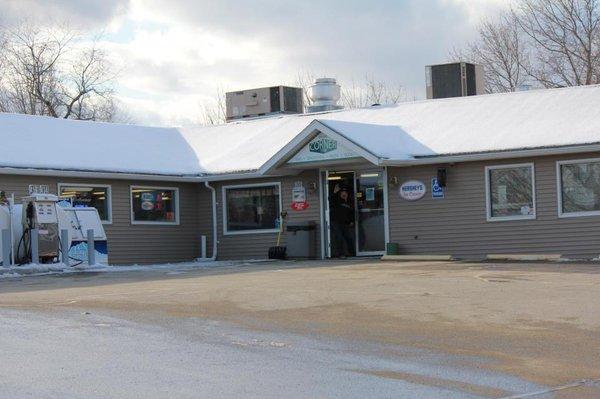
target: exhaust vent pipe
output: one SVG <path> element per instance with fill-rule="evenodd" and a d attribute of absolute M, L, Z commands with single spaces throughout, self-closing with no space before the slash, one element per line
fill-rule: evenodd
<path fill-rule="evenodd" d="M 344 107 L 337 104 L 341 96 L 340 87 L 334 78 L 317 78 L 314 84 L 309 87 L 309 96 L 313 104 L 307 106 L 307 112 L 311 113 L 314 112 L 321 112 L 341 109 Z"/>

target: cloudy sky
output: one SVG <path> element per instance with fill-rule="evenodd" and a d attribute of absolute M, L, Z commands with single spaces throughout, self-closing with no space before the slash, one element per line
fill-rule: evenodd
<path fill-rule="evenodd" d="M 103 45 L 120 72 L 116 86 L 119 99 L 124 103 L 135 122 L 156 125 L 192 124 L 200 122 L 203 105 L 211 103 L 219 87 L 227 91 L 282 84 L 294 84 L 298 74 L 304 71 L 315 75 L 336 77 L 341 85 L 359 82 L 367 74 L 394 85 L 403 85 L 411 97 L 424 98 L 424 65 L 446 61 L 449 50 L 476 38 L 476 27 L 481 17 L 494 17 L 510 0 L 305 0 L 301 1 L 271 0 L 51 0 L 0 0 L 0 25 L 9 26 L 25 20 L 40 25 L 67 23 L 90 37 L 103 32 Z"/>

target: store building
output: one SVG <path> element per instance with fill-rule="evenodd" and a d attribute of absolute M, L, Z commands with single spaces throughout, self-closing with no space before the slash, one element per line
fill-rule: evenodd
<path fill-rule="evenodd" d="M 316 227 L 315 256 L 322 259 L 333 255 L 329 216 L 330 199 L 342 185 L 348 189 L 354 210 L 353 239 L 356 256 L 384 254 L 387 243 L 396 243 L 401 254 L 446 254 L 462 257 L 476 257 L 491 253 L 529 254 L 550 253 L 570 257 L 593 258 L 600 253 L 600 86 L 580 87 L 418 101 L 389 106 L 268 117 L 208 127 L 158 128 L 74 121 L 0 113 L 0 134 L 3 155 L 0 164 L 0 190 L 24 197 L 31 186 L 46 186 L 51 193 L 72 196 L 83 204 L 96 207 L 103 218 L 109 242 L 109 263 L 118 264 L 185 261 L 200 257 L 201 235 L 208 238 L 208 255 L 221 259 L 262 259 L 277 241 L 281 212 L 287 213 L 284 223 L 313 222 Z M 284 246 L 289 234 L 284 232 L 282 240 Z"/>

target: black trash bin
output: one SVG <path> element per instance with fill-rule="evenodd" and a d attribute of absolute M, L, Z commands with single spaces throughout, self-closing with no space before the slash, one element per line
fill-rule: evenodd
<path fill-rule="evenodd" d="M 291 222 L 291 221 L 287 223 L 286 230 L 286 236 L 287 258 L 312 259 L 316 258 L 316 238 L 317 224 L 313 221 L 305 221 Z"/>

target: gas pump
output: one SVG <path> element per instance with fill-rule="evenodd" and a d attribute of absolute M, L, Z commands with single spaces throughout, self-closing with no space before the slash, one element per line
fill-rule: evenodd
<path fill-rule="evenodd" d="M 22 219 L 23 231 L 17 247 L 17 263 L 22 264 L 27 263 L 32 261 L 31 246 L 31 231 L 36 228 L 38 232 L 38 252 L 41 263 L 49 263 L 57 261 L 60 247 L 58 219 L 56 205 L 58 197 L 51 194 L 34 194 L 22 199 Z"/>

